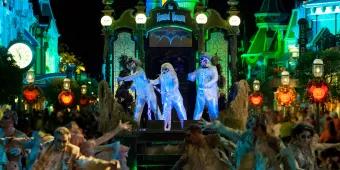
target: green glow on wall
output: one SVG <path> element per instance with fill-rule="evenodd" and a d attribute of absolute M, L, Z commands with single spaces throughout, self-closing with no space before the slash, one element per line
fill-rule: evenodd
<path fill-rule="evenodd" d="M 260 55 L 252 55 L 250 56 L 246 56 L 246 62 L 251 65 L 254 64 L 256 64 L 257 60 L 258 62 L 259 56 Z"/>
<path fill-rule="evenodd" d="M 113 80 L 117 80 L 118 75 L 121 70 L 119 63 L 119 62 L 121 55 L 128 55 L 126 56 L 135 58 L 135 43 L 132 39 L 132 37 L 131 33 L 126 32 L 122 32 L 118 34 L 118 36 L 117 40 L 115 40 L 113 44 L 114 50 L 113 70 Z M 116 90 L 118 86 L 117 87 L 117 83 L 115 83 L 114 89 Z"/>
<path fill-rule="evenodd" d="M 222 74 L 226 79 L 226 83 L 227 83 L 229 78 L 228 71 L 228 40 L 227 42 L 224 38 L 224 33 L 222 32 L 213 32 L 210 34 L 210 38 L 206 43 L 207 49 L 206 49 L 208 54 L 212 56 L 215 56 L 217 53 L 217 57 L 218 55 L 220 61 L 218 62 L 221 64 L 222 68 Z M 224 91 L 227 92 L 227 86 L 225 86 Z"/>
<path fill-rule="evenodd" d="M 199 0 L 174 0 L 178 3 L 179 7 L 184 8 L 191 11 L 194 11 L 194 9 L 196 5 L 197 2 L 199 2 Z"/>

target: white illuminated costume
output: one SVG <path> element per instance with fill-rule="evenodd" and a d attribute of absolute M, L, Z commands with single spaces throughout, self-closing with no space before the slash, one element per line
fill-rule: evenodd
<path fill-rule="evenodd" d="M 207 105 L 210 119 L 214 120 L 218 118 L 218 88 L 217 84 L 218 78 L 218 74 L 217 70 L 215 66 L 210 65 L 210 56 L 209 56 L 205 54 L 200 56 L 200 68 L 197 69 L 193 72 L 188 74 L 188 80 L 197 82 L 197 92 L 195 108 L 193 120 L 197 120 L 201 119 L 204 107 Z"/>
<path fill-rule="evenodd" d="M 133 72 L 130 76 L 122 77 L 118 77 L 118 81 L 133 81 L 132 88 L 134 88 L 136 92 L 136 104 L 134 112 L 134 120 L 139 124 L 145 103 L 147 103 L 149 108 L 148 115 L 148 119 L 151 120 L 151 116 L 150 109 L 155 114 L 155 118 L 159 120 L 163 120 L 161 113 L 157 105 L 157 99 L 153 88 L 146 77 L 144 70 L 139 66 L 139 61 L 132 59 L 131 59 L 129 63 L 128 68 Z"/>
<path fill-rule="evenodd" d="M 163 108 L 164 124 L 164 130 L 170 130 L 171 128 L 171 112 L 173 106 L 176 109 L 178 117 L 181 122 L 182 129 L 183 127 L 184 120 L 187 120 L 187 116 L 186 111 L 183 104 L 183 99 L 181 94 L 179 90 L 179 84 L 178 80 L 177 75 L 173 67 L 170 63 L 164 63 L 161 67 L 161 72 L 160 76 L 156 79 L 151 81 L 152 84 L 157 85 L 155 84 L 160 84 L 161 85 L 161 89 L 160 91 L 162 99 Z"/>

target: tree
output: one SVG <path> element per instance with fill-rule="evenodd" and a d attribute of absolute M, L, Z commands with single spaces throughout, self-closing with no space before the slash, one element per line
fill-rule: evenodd
<path fill-rule="evenodd" d="M 65 44 L 61 44 L 60 46 L 59 53 L 61 58 L 60 67 L 60 71 L 62 72 L 66 72 L 69 67 L 67 66 L 72 65 L 76 66 L 74 71 L 78 74 L 80 74 L 85 71 L 85 67 L 84 65 L 77 57 L 74 53 L 70 51 L 69 47 Z"/>
<path fill-rule="evenodd" d="M 0 99 L 0 104 L 8 104 L 13 102 L 15 97 L 20 95 L 22 93 L 23 75 L 24 71 L 19 68 L 15 63 L 15 61 L 13 58 L 13 56 L 7 53 L 7 49 L 3 47 L 0 47 Z"/>

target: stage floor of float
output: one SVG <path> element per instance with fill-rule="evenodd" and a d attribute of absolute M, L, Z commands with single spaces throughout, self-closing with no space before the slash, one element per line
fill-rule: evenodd
<path fill-rule="evenodd" d="M 184 143 L 184 139 L 187 133 L 187 128 L 193 124 L 197 124 L 197 121 L 188 120 L 184 124 L 184 128 L 181 128 L 180 122 L 172 122 L 172 129 L 169 131 L 163 131 L 163 121 L 147 121 L 146 126 L 130 133 L 121 135 L 116 137 L 117 140 L 121 141 L 121 143 L 130 147 L 128 160 L 128 164 L 130 169 L 147 170 L 165 170 L 170 169 L 181 156 L 181 148 Z M 217 132 L 210 130 L 206 130 L 202 132 L 205 134 L 211 134 Z"/>

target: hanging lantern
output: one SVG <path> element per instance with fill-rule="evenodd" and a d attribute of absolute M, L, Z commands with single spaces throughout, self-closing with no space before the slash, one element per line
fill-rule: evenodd
<path fill-rule="evenodd" d="M 27 103 L 32 103 L 36 102 L 38 98 L 40 95 L 40 91 L 37 87 L 33 86 L 26 86 L 23 91 L 23 95 L 24 99 Z"/>
<path fill-rule="evenodd" d="M 253 85 L 253 89 L 255 92 L 260 90 L 260 81 L 258 80 L 254 80 Z"/>
<path fill-rule="evenodd" d="M 69 78 L 65 78 L 63 81 L 63 89 L 66 90 L 70 90 L 71 86 L 71 80 Z"/>
<path fill-rule="evenodd" d="M 263 97 L 262 93 L 258 92 L 256 92 L 252 93 L 249 97 L 249 100 L 250 104 L 254 106 L 255 107 L 261 106 L 263 102 Z"/>
<path fill-rule="evenodd" d="M 325 82 L 321 81 L 322 82 L 311 81 L 307 86 L 307 92 L 311 102 L 318 103 L 325 102 L 326 99 L 328 94 L 329 89 L 327 84 Z"/>
<path fill-rule="evenodd" d="M 62 104 L 64 106 L 69 106 L 73 104 L 75 96 L 74 98 L 74 96 L 73 92 L 69 91 L 63 91 L 58 95 L 59 103 Z"/>
<path fill-rule="evenodd" d="M 313 66 L 312 70 L 314 77 L 318 78 L 322 77 L 322 76 L 324 72 L 324 65 L 323 60 L 319 59 L 315 59 L 313 62 Z"/>
<path fill-rule="evenodd" d="M 281 74 L 281 81 L 282 85 L 287 86 L 289 85 L 290 81 L 289 72 L 287 71 L 283 71 Z"/>
<path fill-rule="evenodd" d="M 26 79 L 29 84 L 33 84 L 35 80 L 35 74 L 33 69 L 31 69 L 27 71 L 26 75 Z"/>
<path fill-rule="evenodd" d="M 81 94 L 84 95 L 87 93 L 87 85 L 81 85 Z"/>
<path fill-rule="evenodd" d="M 275 97 L 277 101 L 280 106 L 289 106 L 295 101 L 296 97 L 296 93 L 294 89 L 295 88 L 292 88 L 284 86 L 280 86 L 275 93 Z"/>

